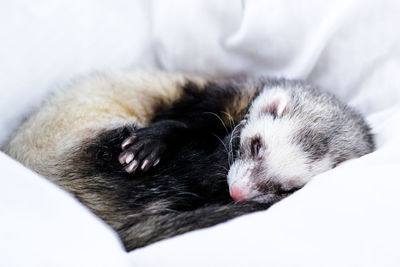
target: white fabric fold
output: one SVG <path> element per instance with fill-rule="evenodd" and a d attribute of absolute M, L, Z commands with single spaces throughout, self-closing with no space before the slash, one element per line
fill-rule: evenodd
<path fill-rule="evenodd" d="M 92 72 L 134 67 L 150 67 L 212 75 L 253 74 L 306 79 L 331 92 L 366 115 L 376 136 L 377 150 L 370 155 L 351 161 L 317 177 L 303 189 L 268 210 L 247 216 L 210 228 L 193 232 L 126 254 L 110 230 L 58 188 L 51 185 L 0 153 L 1 180 L 0 211 L 7 219 L 0 220 L 0 251 L 7 253 L 7 257 L 0 257 L 0 264 L 9 259 L 7 266 L 46 266 L 63 266 L 54 262 L 72 263 L 79 260 L 86 266 L 108 266 L 125 266 L 127 259 L 135 266 L 276 266 L 399 266 L 398 243 L 400 236 L 400 175 L 400 31 L 400 2 L 395 0 L 352 0 L 348 1 L 292 0 L 197 0 L 193 1 L 165 0 L 70 1 L 64 0 L 52 1 L 4 0 L 0 12 L 0 144 L 32 108 L 39 105 L 49 91 L 74 77 L 87 75 Z"/>

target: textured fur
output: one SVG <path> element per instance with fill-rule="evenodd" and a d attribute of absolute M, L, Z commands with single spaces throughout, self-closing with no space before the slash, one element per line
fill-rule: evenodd
<path fill-rule="evenodd" d="M 281 192 L 282 180 L 270 182 L 268 174 L 262 177 L 263 162 L 254 165 L 253 176 L 258 177 L 256 191 L 271 195 L 268 199 L 257 196 L 256 201 L 233 202 L 230 193 L 232 177 L 227 174 L 235 171 L 239 161 L 250 163 L 243 155 L 258 153 L 264 139 L 271 131 L 269 127 L 285 116 L 297 114 L 295 119 L 289 117 L 286 131 L 293 135 L 293 129 L 299 129 L 290 144 L 282 143 L 288 155 L 306 162 L 297 164 L 317 168 L 313 175 L 333 167 L 341 161 L 367 153 L 373 149 L 373 142 L 368 128 L 360 116 L 339 102 L 332 96 L 322 93 L 302 83 L 267 79 L 206 79 L 189 75 L 151 71 L 136 71 L 109 75 L 97 75 L 76 84 L 67 90 L 60 90 L 49 97 L 38 111 L 25 121 L 3 148 L 6 153 L 69 191 L 118 232 L 127 249 L 131 250 L 159 240 L 192 230 L 213 225 L 246 213 L 264 209 L 288 194 L 288 188 Z M 339 109 L 327 124 L 323 119 L 333 112 L 322 107 L 332 104 L 332 109 Z M 319 168 L 317 163 L 329 152 L 331 156 L 329 162 Z M 336 139 L 325 139 L 331 134 L 338 136 L 344 131 L 351 135 Z M 353 147 L 357 139 L 360 144 L 370 144 L 356 152 Z M 291 120 L 308 127 L 298 128 L 290 126 Z M 256 123 L 266 127 L 265 134 L 257 130 Z M 134 140 L 123 150 L 120 146 L 127 140 Z M 143 170 L 130 168 L 135 160 Z M 286 129 L 282 123 L 277 138 Z M 336 128 L 335 123 L 346 126 Z M 298 150 L 297 154 L 292 151 L 293 146 Z M 342 112 L 348 115 L 335 117 Z M 152 165 L 143 166 L 147 160 Z M 277 88 L 278 94 L 272 92 Z"/>
<path fill-rule="evenodd" d="M 263 91 L 251 105 L 248 116 L 249 118 L 241 131 L 240 142 L 241 153 L 230 169 L 228 180 L 230 188 L 234 187 L 242 192 L 239 197 L 241 200 L 252 199 L 259 201 L 267 201 L 275 196 L 276 192 L 291 192 L 301 187 L 315 175 L 335 167 L 343 161 L 359 157 L 374 150 L 374 142 L 368 126 L 360 114 L 344 104 L 331 94 L 319 90 L 302 82 L 282 81 L 280 85 Z M 250 147 L 256 141 L 259 146 L 257 156 L 252 155 Z"/>

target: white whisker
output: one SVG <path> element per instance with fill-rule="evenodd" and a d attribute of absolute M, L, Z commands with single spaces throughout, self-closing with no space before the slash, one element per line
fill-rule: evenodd
<path fill-rule="evenodd" d="M 229 168 L 233 163 L 233 142 L 234 138 L 240 138 L 240 136 L 234 136 L 235 134 L 235 132 L 238 128 L 240 124 L 239 124 L 235 126 L 231 134 L 229 144 L 229 152 L 228 150 L 229 156 Z"/>

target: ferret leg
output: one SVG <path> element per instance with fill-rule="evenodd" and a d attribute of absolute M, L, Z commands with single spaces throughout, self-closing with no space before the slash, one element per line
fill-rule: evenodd
<path fill-rule="evenodd" d="M 239 88 L 227 87 L 223 85 L 218 85 L 214 83 L 210 83 L 201 89 L 192 84 L 187 85 L 181 98 L 171 105 L 168 109 L 163 111 L 156 115 L 151 124 L 144 128 L 139 129 L 126 139 L 123 142 L 121 146 L 123 150 L 119 158 L 121 164 L 127 164 L 125 170 L 130 173 L 135 172 L 138 168 L 145 172 L 161 160 L 164 153 L 168 150 L 175 149 L 191 144 L 201 144 L 201 148 L 213 150 L 217 145 L 234 127 L 237 121 L 227 121 L 223 119 L 228 115 L 226 111 L 228 106 L 232 109 L 232 105 L 238 102 Z"/>

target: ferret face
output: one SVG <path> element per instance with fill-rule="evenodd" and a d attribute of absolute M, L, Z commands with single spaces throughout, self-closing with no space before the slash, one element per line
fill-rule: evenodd
<path fill-rule="evenodd" d="M 332 167 L 330 161 L 326 156 L 312 161 L 299 140 L 299 133 L 306 127 L 301 120 L 296 120 L 290 113 L 292 103 L 290 93 L 282 89 L 277 88 L 267 90 L 261 93 L 253 102 L 240 134 L 240 144 L 236 158 L 230 168 L 228 175 L 228 183 L 231 196 L 235 201 L 252 200 L 262 202 L 286 195 L 300 188 L 316 174 Z"/>

